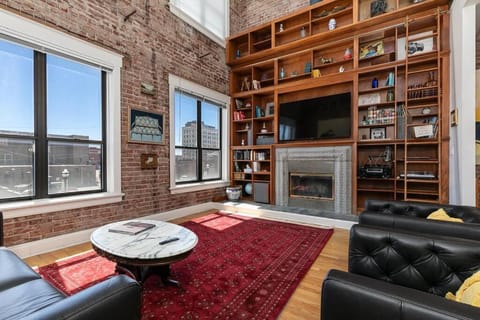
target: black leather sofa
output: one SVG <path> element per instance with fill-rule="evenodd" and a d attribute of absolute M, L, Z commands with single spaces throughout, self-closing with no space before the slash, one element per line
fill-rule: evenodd
<path fill-rule="evenodd" d="M 330 270 L 322 285 L 321 320 L 330 320 L 364 319 L 373 320 L 476 320 L 480 319 L 480 309 L 469 305 L 444 299 L 446 292 L 456 292 L 464 280 L 480 269 L 480 243 L 476 241 L 435 235 L 422 235 L 368 226 L 356 225 L 351 228 L 349 254 L 349 271 Z"/>
<path fill-rule="evenodd" d="M 406 230 L 423 233 L 437 234 L 476 240 L 480 241 L 480 208 L 456 205 L 432 204 L 414 202 L 387 200 L 367 200 L 365 204 L 365 210 L 360 214 L 359 219 L 360 224 L 377 226 L 390 228 L 394 230 Z M 426 219 L 429 214 L 440 208 L 443 208 L 449 216 L 462 219 L 464 223 L 449 222 Z"/>
<path fill-rule="evenodd" d="M 17 319 L 28 320 L 103 320 L 107 319 L 126 320 L 135 320 L 141 318 L 141 288 L 137 281 L 124 275 L 117 275 L 77 293 L 71 296 L 66 296 L 46 281 L 12 251 L 4 247 L 0 247 L 0 320 L 13 320 Z M 3 244 L 3 238 L 2 234 L 3 222 L 0 215 L 0 240 Z"/>

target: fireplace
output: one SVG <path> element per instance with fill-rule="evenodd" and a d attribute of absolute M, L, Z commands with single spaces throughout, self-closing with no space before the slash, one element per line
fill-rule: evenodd
<path fill-rule="evenodd" d="M 327 175 L 311 173 L 289 173 L 289 197 L 310 199 L 325 200 L 334 200 L 334 191 L 333 184 L 334 180 L 333 175 Z"/>
<path fill-rule="evenodd" d="M 352 162 L 350 146 L 326 146 L 324 147 L 306 147 L 276 148 L 275 155 L 275 202 L 277 206 L 308 208 L 337 215 L 352 214 Z"/>

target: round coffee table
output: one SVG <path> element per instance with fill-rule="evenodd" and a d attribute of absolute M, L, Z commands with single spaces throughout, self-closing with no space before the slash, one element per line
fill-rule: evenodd
<path fill-rule="evenodd" d="M 188 229 L 176 224 L 161 221 L 151 220 L 131 220 L 112 223 L 101 227 L 95 230 L 91 236 L 91 242 L 94 250 L 100 255 L 108 259 L 117 263 L 117 271 L 123 273 L 129 274 L 142 283 L 152 272 L 159 274 L 164 285 L 178 285 L 177 281 L 170 279 L 170 265 L 187 257 L 192 251 L 198 242 L 198 238 L 196 234 Z M 136 222 L 153 224 L 154 227 L 141 232 L 135 235 L 131 234 L 126 234 L 109 231 L 128 222 Z M 167 240 L 175 240 L 170 242 Z"/>

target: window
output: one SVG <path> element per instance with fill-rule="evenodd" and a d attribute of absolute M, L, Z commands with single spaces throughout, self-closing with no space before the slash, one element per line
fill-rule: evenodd
<path fill-rule="evenodd" d="M 199 187 L 217 187 L 218 182 L 222 185 L 226 184 L 227 166 L 227 129 L 226 121 L 227 117 L 226 104 L 228 100 L 227 96 L 174 76 L 170 75 L 169 79 L 171 105 L 170 109 L 171 136 L 175 143 L 171 145 L 171 187 L 172 191 L 183 189 L 190 191 L 192 186 Z"/>
<path fill-rule="evenodd" d="M 104 129 L 104 99 L 102 87 L 104 73 L 97 67 L 65 59 L 51 54 L 47 54 L 0 39 L 0 95 L 8 99 L 0 99 L 0 114 L 5 115 L 0 118 L 0 189 L 0 201 L 30 198 L 37 199 L 56 195 L 104 191 L 104 152 L 105 148 Z"/>
<path fill-rule="evenodd" d="M 221 106 L 198 97 L 189 94 L 176 89 L 175 92 L 175 149 L 176 183 L 201 181 L 217 179 L 221 179 Z"/>
<path fill-rule="evenodd" d="M 170 8 L 171 12 L 178 16 L 201 32 L 203 33 L 219 44 L 225 47 L 225 39 L 228 34 L 228 22 L 229 0 L 198 0 L 194 1 L 188 0 L 170 0 Z"/>
<path fill-rule="evenodd" d="M 74 209 L 117 202 L 122 200 L 121 186 L 120 144 L 120 76 L 123 56 L 0 8 L 0 98 L 0 209 L 6 218 Z"/>

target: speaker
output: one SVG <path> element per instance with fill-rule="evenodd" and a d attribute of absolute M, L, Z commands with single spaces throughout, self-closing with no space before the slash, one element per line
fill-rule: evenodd
<path fill-rule="evenodd" d="M 254 200 L 255 202 L 264 203 L 269 203 L 269 183 L 263 182 L 254 182 L 253 187 L 253 192 Z"/>

